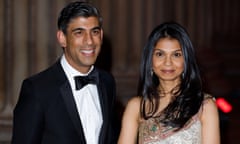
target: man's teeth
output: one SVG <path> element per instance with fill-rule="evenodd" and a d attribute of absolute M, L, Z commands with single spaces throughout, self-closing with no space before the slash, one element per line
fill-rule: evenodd
<path fill-rule="evenodd" d="M 88 54 L 93 53 L 93 50 L 82 50 L 82 52 Z"/>

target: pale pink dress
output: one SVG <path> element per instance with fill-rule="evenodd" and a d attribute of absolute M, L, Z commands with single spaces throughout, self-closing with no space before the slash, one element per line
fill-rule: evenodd
<path fill-rule="evenodd" d="M 158 118 L 151 118 L 147 120 L 143 120 L 139 123 L 138 142 L 140 144 L 201 144 L 201 129 L 202 127 L 200 119 L 200 114 L 202 111 L 202 107 L 201 107 L 198 113 L 191 118 L 185 126 L 181 129 L 177 131 L 174 131 L 174 128 L 170 127 L 163 127 L 159 122 Z M 203 103 L 204 103 L 208 100 L 205 99 L 211 98 L 213 98 L 209 95 L 206 95 Z"/>
<path fill-rule="evenodd" d="M 155 121 L 157 120 L 153 118 L 140 122 L 139 131 L 139 144 L 201 144 L 201 123 L 199 119 L 198 115 L 195 115 L 187 125 L 183 128 L 176 132 L 173 131 L 174 129 L 170 127 L 162 127 L 161 124 L 160 124 Z"/>

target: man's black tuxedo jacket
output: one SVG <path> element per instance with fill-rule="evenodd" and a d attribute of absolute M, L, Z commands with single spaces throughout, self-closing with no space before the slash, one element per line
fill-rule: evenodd
<path fill-rule="evenodd" d="M 70 84 L 59 61 L 46 70 L 23 81 L 18 102 L 14 110 L 13 131 L 12 144 L 84 144 L 86 143 L 82 126 L 70 86 Z M 103 116 L 103 123 L 99 139 L 99 144 L 111 144 L 116 142 L 111 141 L 114 137 L 112 129 L 112 123 L 113 109 L 116 92 L 115 87 L 115 81 L 112 75 L 98 69 L 99 75 L 99 84 L 97 85 L 98 89 L 101 108 Z"/>

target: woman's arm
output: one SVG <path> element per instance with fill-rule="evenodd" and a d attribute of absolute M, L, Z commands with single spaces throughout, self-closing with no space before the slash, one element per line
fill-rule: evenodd
<path fill-rule="evenodd" d="M 218 110 L 215 101 L 216 100 L 210 99 L 209 98 L 205 100 L 203 105 L 203 109 L 201 117 L 202 127 L 202 144 L 220 144 L 220 136 L 219 119 Z"/>
<path fill-rule="evenodd" d="M 137 139 L 138 127 L 139 120 L 140 104 L 140 99 L 139 97 L 135 97 L 130 100 L 127 105 L 125 111 L 123 115 L 122 121 L 122 125 L 119 139 L 118 140 L 118 144 L 135 144 Z"/>

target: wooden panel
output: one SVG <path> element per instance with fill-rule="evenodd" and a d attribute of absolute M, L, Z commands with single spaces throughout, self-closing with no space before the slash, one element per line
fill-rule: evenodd
<path fill-rule="evenodd" d="M 114 11 L 113 12 L 115 15 L 112 20 L 113 29 L 112 44 L 114 49 L 113 54 L 113 63 L 114 63 L 113 67 L 113 71 L 116 73 L 122 73 L 126 70 L 125 67 L 128 62 L 126 58 L 128 54 L 128 51 L 127 46 L 128 48 L 129 33 L 130 31 L 128 25 L 129 13 L 128 15 L 129 9 L 125 9 L 128 7 L 128 2 L 123 0 L 114 2 L 113 7 Z"/>
<path fill-rule="evenodd" d="M 15 98 L 17 98 L 19 93 L 20 87 L 21 81 L 22 83 L 22 78 L 23 78 L 27 75 L 28 65 L 28 49 L 27 51 L 28 43 L 28 20 L 27 22 L 28 16 L 28 9 L 27 0 L 22 0 L 21 2 L 19 1 L 14 1 L 13 6 L 14 6 L 13 9 L 14 10 L 13 15 L 13 26 L 12 28 L 14 33 L 13 46 L 13 67 L 12 84 L 10 89 L 12 90 L 12 93 Z"/>
<path fill-rule="evenodd" d="M 5 90 L 5 86 L 4 88 L 5 83 L 4 78 L 4 23 L 0 23 L 0 59 L 1 57 L 0 64 L 0 80 L 1 78 L 0 85 L 0 110 L 3 106 L 4 98 Z M 4 1 L 2 1 L 4 0 L 0 1 L 0 22 L 3 22 L 4 20 Z"/>
<path fill-rule="evenodd" d="M 127 35 L 129 35 L 129 44 L 127 48 L 126 48 L 128 52 L 126 67 L 130 73 L 132 73 L 137 74 L 139 70 L 139 63 L 141 53 L 144 46 L 145 42 L 143 38 L 144 29 L 143 24 L 145 21 L 145 17 L 143 17 L 145 7 L 144 7 L 145 5 L 143 1 L 135 0 L 131 2 L 133 3 L 129 3 L 128 9 L 131 11 L 129 11 L 130 19 L 129 18 L 127 22 L 128 22 L 128 26 L 130 27 L 129 31 L 132 31 L 129 33 L 128 31 Z"/>

